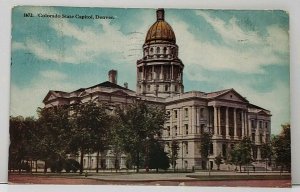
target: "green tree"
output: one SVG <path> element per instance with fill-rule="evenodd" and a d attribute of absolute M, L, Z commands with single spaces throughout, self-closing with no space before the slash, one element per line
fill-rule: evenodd
<path fill-rule="evenodd" d="M 267 170 L 267 166 L 269 162 L 270 164 L 273 156 L 273 151 L 272 144 L 270 143 L 263 143 L 260 148 L 261 152 L 261 156 L 263 160 L 264 158 L 266 162 L 266 172 Z"/>
<path fill-rule="evenodd" d="M 223 164 L 223 160 L 222 162 L 223 159 L 220 153 L 218 156 L 216 156 L 214 161 L 217 166 L 217 170 L 220 170 L 220 165 Z"/>
<path fill-rule="evenodd" d="M 251 151 L 253 147 L 253 145 L 250 139 L 251 138 L 245 137 L 239 143 L 235 145 L 234 149 L 231 150 L 231 163 L 232 163 L 240 168 L 240 173 L 241 171 L 241 167 L 244 165 L 250 164 L 253 160 L 252 158 Z"/>
<path fill-rule="evenodd" d="M 169 164 L 169 159 L 166 152 L 164 152 L 164 149 L 160 142 L 155 141 L 153 142 L 151 142 L 148 157 L 149 155 L 149 168 L 152 169 L 156 169 L 156 171 L 157 173 L 159 168 L 160 169 L 167 170 L 168 169 L 170 165 Z"/>
<path fill-rule="evenodd" d="M 122 149 L 126 152 L 130 154 L 132 161 L 136 166 L 136 171 L 139 172 L 139 169 L 142 163 L 142 155 L 146 154 L 145 150 L 147 143 L 147 138 L 151 140 L 157 139 L 163 129 L 165 118 L 166 120 L 165 112 L 164 108 L 156 105 L 151 105 L 144 103 L 146 102 L 138 101 L 136 103 L 127 106 L 123 108 L 116 108 L 117 122 L 116 136 L 120 141 Z"/>
<path fill-rule="evenodd" d="M 277 136 L 274 137 L 272 143 L 274 151 L 275 160 L 276 164 L 281 166 L 281 170 L 286 169 L 289 171 L 290 171 L 291 167 L 291 149 L 290 130 L 290 124 L 284 124 L 283 126 L 282 124 L 282 129 L 281 133 Z"/>
<path fill-rule="evenodd" d="M 172 140 L 171 145 L 171 161 L 172 167 L 175 173 L 175 169 L 177 164 L 176 162 L 178 158 L 179 144 L 177 140 Z"/>
<path fill-rule="evenodd" d="M 205 132 L 201 135 L 200 142 L 201 140 L 200 148 L 200 152 L 202 160 L 203 161 L 205 162 L 205 165 L 207 165 L 208 157 L 211 151 L 210 150 L 212 144 L 211 137 L 212 137 L 211 133 L 207 132 Z"/>
<path fill-rule="evenodd" d="M 68 148 L 71 136 L 71 126 L 69 116 L 69 106 L 56 106 L 49 108 L 39 108 L 38 111 L 37 129 L 34 135 L 36 145 L 35 147 L 38 152 L 38 159 L 43 160 L 45 163 L 44 172 L 47 172 L 48 165 L 54 164 L 55 162 L 59 162 L 64 160 L 69 152 Z"/>
<path fill-rule="evenodd" d="M 84 173 L 83 172 L 83 160 L 84 154 L 88 153 L 97 152 L 98 157 L 97 158 L 97 166 L 99 163 L 99 153 L 105 150 L 107 147 L 108 140 L 107 139 L 109 135 L 108 132 L 110 119 L 106 111 L 106 107 L 100 104 L 93 102 L 88 102 L 73 106 L 72 114 L 72 127 L 71 132 L 72 136 L 70 142 L 70 149 L 72 153 L 76 153 L 80 152 L 80 174 Z"/>
<path fill-rule="evenodd" d="M 31 161 L 36 158 L 36 154 L 35 145 L 33 142 L 34 140 L 34 136 L 33 134 L 36 127 L 36 120 L 32 117 L 28 117 L 24 119 L 22 116 L 12 117 L 11 115 L 10 120 L 10 125 L 9 129 L 10 135 L 9 159 L 9 170 L 13 170 L 18 169 L 20 173 L 22 169 L 22 165 L 24 165 L 24 160 L 29 160 Z"/>

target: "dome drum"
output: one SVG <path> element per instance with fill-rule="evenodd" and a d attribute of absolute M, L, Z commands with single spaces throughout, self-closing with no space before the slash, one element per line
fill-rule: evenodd
<path fill-rule="evenodd" d="M 167 97 L 183 93 L 183 70 L 184 66 L 182 62 L 178 57 L 178 47 L 176 43 L 176 39 L 175 34 L 172 28 L 164 19 L 164 9 L 157 9 L 157 20 L 149 29 L 146 36 L 145 42 L 143 46 L 143 58 L 137 61 L 137 93 L 148 96 Z"/>

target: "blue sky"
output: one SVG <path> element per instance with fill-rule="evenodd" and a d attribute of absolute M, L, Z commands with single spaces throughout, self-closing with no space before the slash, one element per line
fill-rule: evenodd
<path fill-rule="evenodd" d="M 128 83 L 130 88 L 135 90 L 136 80 L 136 60 L 142 57 L 142 46 L 148 29 L 156 20 L 155 9 L 126 9 L 92 8 L 42 7 L 16 7 L 13 11 L 11 85 L 11 115 L 36 116 L 36 109 L 43 106 L 42 101 L 49 90 L 73 91 L 79 88 L 92 86 L 107 80 L 107 72 L 111 69 L 118 69 L 118 84 Z M 276 134 L 280 131 L 280 124 L 290 121 L 290 107 L 289 100 L 290 96 L 289 81 L 289 20 L 288 13 L 281 11 L 190 10 L 168 9 L 165 12 L 165 18 L 174 30 L 179 48 L 179 56 L 185 65 L 184 74 L 185 91 L 197 90 L 206 92 L 215 91 L 222 89 L 233 88 L 252 103 L 270 110 L 272 114 L 272 132 Z M 75 19 L 49 18 L 37 17 L 38 12 L 42 14 L 89 15 L 113 16 L 115 19 Z M 31 18 L 24 18 L 23 13 L 32 12 L 36 17 Z"/>

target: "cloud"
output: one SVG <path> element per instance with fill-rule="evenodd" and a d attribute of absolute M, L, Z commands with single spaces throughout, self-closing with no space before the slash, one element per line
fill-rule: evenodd
<path fill-rule="evenodd" d="M 49 70 L 45 71 L 41 71 L 40 73 L 42 77 L 50 80 L 63 80 L 67 78 L 67 75 L 63 73 L 53 70 Z"/>
<path fill-rule="evenodd" d="M 143 43 L 143 38 L 144 34 L 138 33 L 123 34 L 117 25 L 113 25 L 107 20 L 96 21 L 94 26 L 80 27 L 66 20 L 56 20 L 54 21 L 50 20 L 49 27 L 54 29 L 61 41 L 65 38 L 69 37 L 75 39 L 74 43 L 66 45 L 62 44 L 59 48 L 51 48 L 47 42 L 38 41 L 34 39 L 28 39 L 24 42 L 13 42 L 13 50 L 26 50 L 32 53 L 39 58 L 43 60 L 51 60 L 57 63 L 68 63 L 72 64 L 95 63 L 99 62 L 99 58 L 103 59 L 105 58 L 115 63 L 126 63 L 130 64 L 135 63 L 137 59 L 141 58 L 142 54 L 141 48 Z M 98 28 L 103 29 L 101 32 Z"/>
<path fill-rule="evenodd" d="M 50 71 L 42 71 L 27 87 L 23 88 L 19 87 L 19 86 L 12 83 L 11 86 L 11 97 L 10 114 L 14 116 L 22 115 L 23 117 L 30 116 L 37 116 L 36 111 L 38 107 L 43 107 L 42 101 L 50 89 L 51 90 L 60 90 L 69 91 L 77 89 L 77 85 L 65 80 L 68 77 L 63 73 L 56 71 L 52 70 Z"/>
<path fill-rule="evenodd" d="M 244 31 L 237 23 L 237 19 L 233 18 L 227 23 L 220 19 L 211 17 L 208 13 L 201 11 L 196 11 L 197 14 L 205 19 L 221 37 L 225 43 L 217 43 L 205 37 L 198 36 L 190 29 L 188 24 L 177 17 L 171 20 L 175 23 L 172 26 L 176 34 L 178 44 L 180 48 L 179 53 L 184 64 L 188 66 L 200 66 L 205 69 L 210 70 L 227 70 L 236 72 L 249 74 L 253 73 L 257 74 L 265 72 L 263 67 L 270 65 L 282 65 L 288 63 L 289 48 L 289 41 L 288 32 L 275 25 L 267 26 L 267 32 L 266 37 L 262 37 L 256 31 Z M 204 77 L 198 77 L 202 80 Z"/>
<path fill-rule="evenodd" d="M 272 116 L 271 121 L 272 119 L 272 124 L 271 126 L 272 130 L 272 134 L 276 134 L 280 133 L 281 129 L 281 124 L 288 123 L 290 123 L 290 87 L 285 84 L 281 82 L 276 82 L 273 90 L 266 92 L 258 92 L 254 89 L 239 83 L 233 85 L 235 90 L 244 96 L 246 96 L 250 103 L 252 103 L 259 106 L 267 109 L 271 111 Z"/>

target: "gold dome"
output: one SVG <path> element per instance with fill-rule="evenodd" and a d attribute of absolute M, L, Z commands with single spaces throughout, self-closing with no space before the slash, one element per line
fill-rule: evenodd
<path fill-rule="evenodd" d="M 149 29 L 146 36 L 145 43 L 152 43 L 166 41 L 174 43 L 176 43 L 176 38 L 173 30 L 171 26 L 165 21 L 164 20 L 164 10 L 162 9 L 158 9 L 157 12 L 157 20 Z"/>

